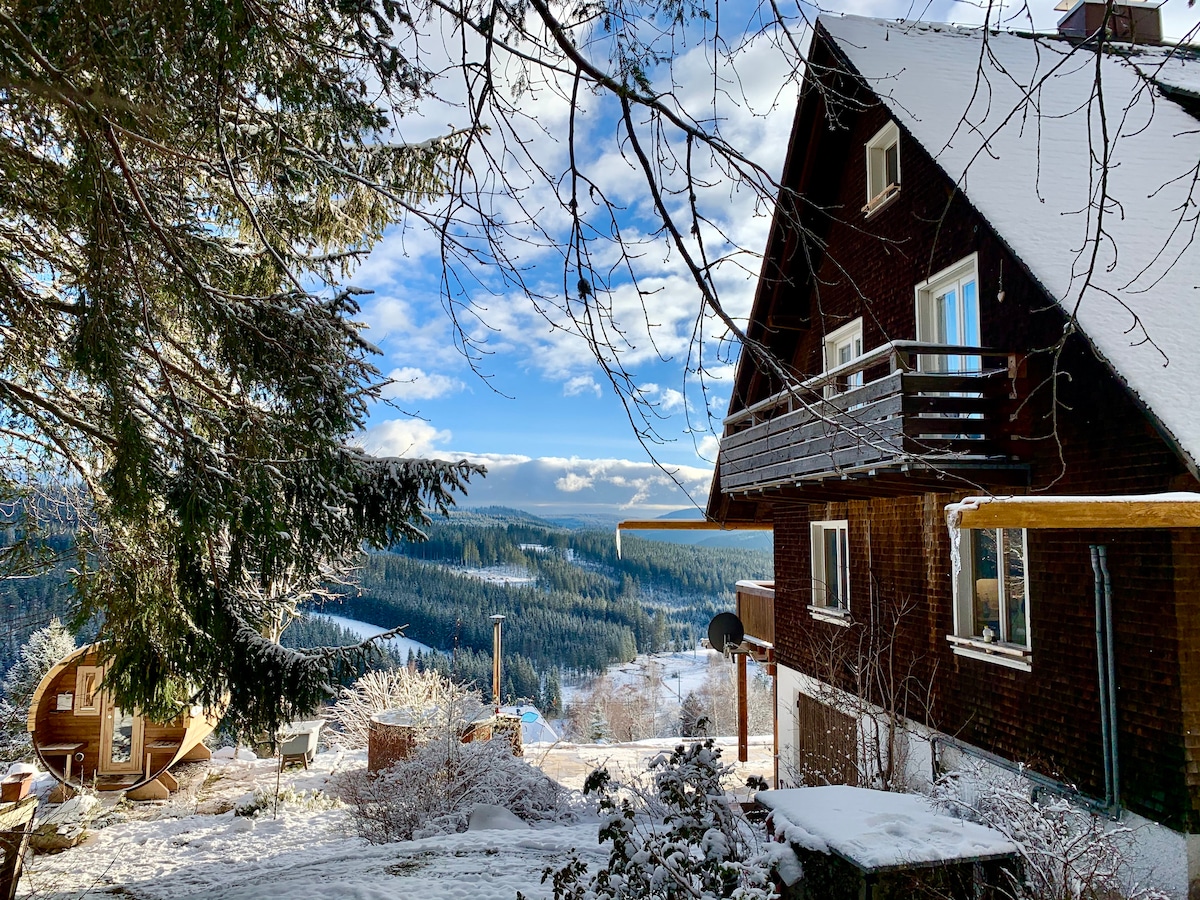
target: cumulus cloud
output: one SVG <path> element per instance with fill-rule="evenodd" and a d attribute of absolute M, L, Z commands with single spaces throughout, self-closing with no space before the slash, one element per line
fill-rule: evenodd
<path fill-rule="evenodd" d="M 574 493 L 593 486 L 594 482 L 594 478 L 579 474 L 575 472 L 570 472 L 565 476 L 555 481 L 555 487 L 559 490 L 568 493 Z"/>
<path fill-rule="evenodd" d="M 698 443 L 696 450 L 697 454 L 700 458 L 710 462 L 715 462 L 719 448 L 719 438 L 715 435 L 705 435 Z"/>
<path fill-rule="evenodd" d="M 448 442 L 452 436 L 450 431 L 437 429 L 428 422 L 418 419 L 393 419 L 371 424 L 360 436 L 361 446 L 369 453 L 385 456 L 428 456 L 434 453 L 436 445 Z"/>
<path fill-rule="evenodd" d="M 593 393 L 596 397 L 600 397 L 602 392 L 591 373 L 570 377 L 564 384 L 563 389 L 564 396 L 571 397 L 578 396 L 586 392 Z"/>
<path fill-rule="evenodd" d="M 456 378 L 436 373 L 427 373 L 420 368 L 410 366 L 393 369 L 387 376 L 391 383 L 384 390 L 383 397 L 405 401 L 435 399 L 462 389 L 464 384 Z"/>

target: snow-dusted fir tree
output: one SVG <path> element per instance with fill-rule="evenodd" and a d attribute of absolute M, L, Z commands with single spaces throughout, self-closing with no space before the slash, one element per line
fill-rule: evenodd
<path fill-rule="evenodd" d="M 764 847 L 762 834 L 734 809 L 721 784 L 732 770 L 720 761 L 721 752 L 711 739 L 655 757 L 649 767 L 654 789 L 648 791 L 616 781 L 605 768 L 594 771 L 585 782 L 585 794 L 596 794 L 602 819 L 600 841 L 612 844 L 608 864 L 591 872 L 577 857 L 556 871 L 548 868 L 542 880 L 552 882 L 554 900 L 636 900 L 689 898 L 699 900 L 735 897 L 745 900 L 773 900 L 777 895 L 771 879 L 773 852 L 779 848 Z"/>
<path fill-rule="evenodd" d="M 21 758 L 29 751 L 29 740 L 26 728 L 26 720 L 32 696 L 43 676 L 55 665 L 75 649 L 74 638 L 58 619 L 54 617 L 46 627 L 34 631 L 20 651 L 17 660 L 8 672 L 0 686 L 0 760 L 7 762 Z"/>
<path fill-rule="evenodd" d="M 340 285 L 389 224 L 446 188 L 455 170 L 459 137 L 404 144 L 388 131 L 421 92 L 421 78 L 388 41 L 387 11 L 370 3 L 329 4 L 275 0 L 233 5 L 173 0 L 128 0 L 114 16 L 103 3 L 82 0 L 53 8 L 18 1 L 0 7 L 0 45 L 5 87 L 0 94 L 0 156 L 4 161 L 0 240 L 0 497 L 9 521 L 28 531 L 68 498 L 79 500 L 63 517 L 79 527 L 82 615 L 101 614 L 109 669 L 105 682 L 120 704 L 171 717 L 183 702 L 228 703 L 241 726 L 270 730 L 325 699 L 339 651 L 282 650 L 273 640 L 304 599 L 347 576 L 361 547 L 420 537 L 426 509 L 445 510 L 476 468 L 465 463 L 370 458 L 349 444 L 384 385 L 357 324 L 355 292 Z"/>

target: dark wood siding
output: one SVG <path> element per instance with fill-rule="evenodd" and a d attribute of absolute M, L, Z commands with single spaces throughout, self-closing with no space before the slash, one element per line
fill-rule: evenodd
<path fill-rule="evenodd" d="M 1092 796 L 1103 794 L 1090 543 L 1107 545 L 1114 593 L 1122 794 L 1127 808 L 1179 829 L 1200 829 L 1200 537 L 1165 531 L 1031 531 L 1029 538 L 1031 673 L 954 655 L 945 639 L 953 627 L 949 540 L 942 513 L 945 503 L 998 485 L 947 482 L 945 492 L 870 498 L 869 480 L 847 484 L 840 500 L 836 481 L 827 490 L 838 503 L 789 502 L 786 488 L 774 495 L 776 643 L 781 664 L 854 689 L 853 673 L 838 661 L 860 652 L 868 622 L 885 631 L 865 642 L 885 655 L 905 682 L 903 713 L 949 734 L 1074 785 Z M 1030 464 L 1030 490 L 1069 494 L 1156 492 L 1200 487 L 1127 389 L 1078 334 L 1067 339 L 1058 356 L 1058 379 L 1050 380 L 1053 355 L 1047 352 L 1064 332 L 1065 316 L 921 147 L 901 132 L 901 194 L 868 219 L 858 212 L 867 198 L 862 146 L 889 118 L 880 105 L 839 113 L 839 127 L 798 148 L 811 175 L 833 213 L 818 228 L 830 250 L 819 258 L 816 278 L 790 299 L 797 321 L 806 316 L 812 327 L 788 333 L 789 361 L 802 376 L 821 371 L 823 335 L 862 315 L 865 348 L 916 337 L 914 285 L 972 253 L 977 253 L 983 344 L 1024 352 L 1021 405 L 1011 425 L 1012 451 Z M 812 619 L 808 523 L 818 519 L 844 519 L 850 520 L 851 607 L 856 624 L 847 628 Z M 763 397 L 762 379 L 738 378 L 746 403 Z"/>

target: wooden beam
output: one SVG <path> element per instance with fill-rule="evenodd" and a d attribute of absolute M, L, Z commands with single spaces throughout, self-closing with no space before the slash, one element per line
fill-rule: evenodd
<path fill-rule="evenodd" d="M 1192 493 L 1098 497 L 1043 496 L 1025 497 L 971 498 L 946 507 L 948 520 L 952 527 L 968 528 L 1121 529 L 1156 528 L 1200 528 L 1200 494 Z"/>

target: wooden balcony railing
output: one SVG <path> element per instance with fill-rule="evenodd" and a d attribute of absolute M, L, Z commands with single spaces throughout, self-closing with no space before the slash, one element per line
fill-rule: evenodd
<path fill-rule="evenodd" d="M 1014 397 L 1016 355 L 995 350 L 898 340 L 726 417 L 720 453 L 721 490 L 732 493 L 840 474 L 853 474 L 884 466 L 920 462 L 950 464 L 1008 460 L 1006 404 Z"/>
<path fill-rule="evenodd" d="M 736 611 L 743 624 L 746 638 L 763 644 L 774 645 L 774 582 L 740 581 L 736 585 Z"/>

